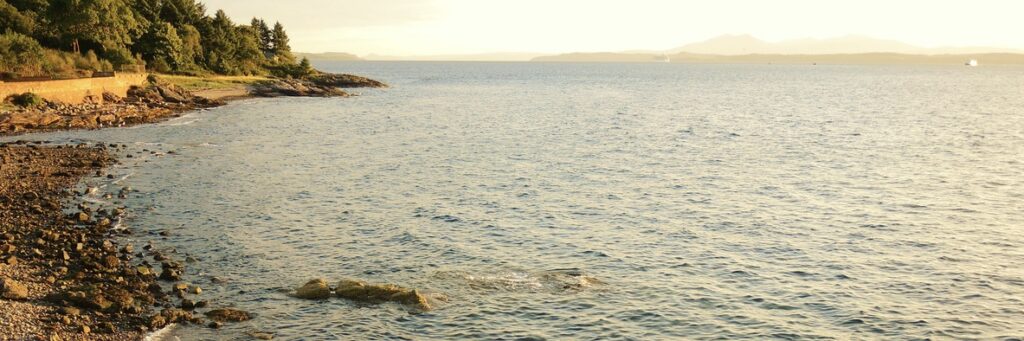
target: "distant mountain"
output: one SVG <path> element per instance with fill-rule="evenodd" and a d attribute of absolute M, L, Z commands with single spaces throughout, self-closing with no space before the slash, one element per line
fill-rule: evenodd
<path fill-rule="evenodd" d="M 496 53 L 462 54 L 444 55 L 427 55 L 405 56 L 370 55 L 366 56 L 366 60 L 387 61 L 529 61 L 534 58 L 544 55 L 539 53 L 515 52 L 498 52 Z"/>
<path fill-rule="evenodd" d="M 540 57 L 532 60 L 540 62 L 564 61 L 587 62 L 662 62 L 667 55 L 673 62 L 736 63 L 871 63 L 922 63 L 937 64 L 960 63 L 970 59 L 976 59 L 989 64 L 1024 64 L 1024 50 L 1000 48 L 975 47 L 924 48 L 901 42 L 853 35 L 828 39 L 800 39 L 777 42 L 767 42 L 749 35 L 726 35 L 660 52 L 639 52 L 573 53 Z"/>
<path fill-rule="evenodd" d="M 306 57 L 313 61 L 359 61 L 363 60 L 363 59 L 353 54 L 348 53 L 336 52 L 327 52 L 325 53 L 293 53 L 299 58 Z"/>
<path fill-rule="evenodd" d="M 950 54 L 998 53 L 1024 53 L 1024 50 L 988 47 L 950 47 L 928 48 L 920 47 L 898 41 L 852 35 L 835 38 L 823 39 L 815 39 L 811 38 L 790 40 L 778 42 L 767 42 L 748 35 L 726 35 L 699 42 L 690 44 L 666 51 L 670 53 L 678 53 L 682 52 L 700 54 L 724 55 L 767 54 L 798 55 L 803 54 L 819 55 L 826 54 L 896 53 L 933 55 Z"/>

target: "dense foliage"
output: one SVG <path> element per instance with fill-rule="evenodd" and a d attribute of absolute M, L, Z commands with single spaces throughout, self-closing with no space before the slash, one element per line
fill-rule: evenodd
<path fill-rule="evenodd" d="M 142 68 L 162 73 L 247 75 L 272 73 L 297 76 L 308 69 L 308 65 L 297 64 L 290 50 L 288 35 L 279 22 L 271 29 L 263 19 L 254 18 L 250 25 L 237 25 L 221 10 L 207 16 L 205 5 L 195 0 L 0 0 L 0 71 L 8 76 L 30 77 L 35 76 L 71 77 L 96 71 L 136 71 Z"/>

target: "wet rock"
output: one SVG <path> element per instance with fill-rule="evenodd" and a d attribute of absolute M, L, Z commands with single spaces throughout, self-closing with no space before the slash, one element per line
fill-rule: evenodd
<path fill-rule="evenodd" d="M 172 290 L 175 291 L 183 292 L 188 290 L 189 287 L 188 284 L 182 283 L 177 283 L 172 286 Z"/>
<path fill-rule="evenodd" d="M 327 299 L 331 297 L 330 289 L 325 279 L 314 279 L 297 289 L 296 293 L 296 297 L 304 299 Z"/>
<path fill-rule="evenodd" d="M 189 299 L 184 299 L 181 301 L 180 308 L 182 309 L 190 311 L 195 309 L 197 307 L 196 306 L 195 302 Z"/>
<path fill-rule="evenodd" d="M 164 267 L 159 277 L 161 280 L 170 281 L 177 281 L 181 280 L 182 272 L 178 269 Z"/>
<path fill-rule="evenodd" d="M 175 323 L 190 322 L 194 320 L 193 313 L 181 309 L 173 308 L 168 308 L 161 311 L 160 315 L 164 317 L 167 323 Z"/>
<path fill-rule="evenodd" d="M 212 320 L 219 322 L 242 322 L 251 319 L 251 314 L 247 312 L 235 309 L 227 308 L 220 308 L 222 309 L 217 309 L 206 312 L 205 315 Z"/>
<path fill-rule="evenodd" d="M 24 300 L 28 298 L 28 291 L 27 287 L 13 280 L 4 278 L 0 278 L 0 297 L 7 299 L 14 300 Z"/>
<path fill-rule="evenodd" d="M 211 321 L 208 325 L 209 328 L 214 329 L 219 329 L 223 327 L 223 323 L 215 321 Z"/>
<path fill-rule="evenodd" d="M 372 285 L 362 281 L 352 280 L 341 280 L 336 289 L 336 296 L 355 301 L 373 303 L 395 302 L 423 310 L 429 310 L 433 309 L 428 296 L 418 290 L 406 288 L 391 284 Z"/>

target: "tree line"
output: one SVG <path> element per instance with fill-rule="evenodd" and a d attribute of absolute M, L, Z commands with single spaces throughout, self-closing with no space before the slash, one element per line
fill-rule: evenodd
<path fill-rule="evenodd" d="M 312 71 L 307 60 L 297 65 L 289 45 L 289 39 L 283 26 L 277 22 L 272 28 L 262 18 L 255 18 L 247 25 L 235 24 L 222 9 L 209 16 L 205 5 L 195 0 L 0 0 L 0 72 L 17 76 L 71 76 L 91 71 L 118 71 L 147 69 L 156 72 L 199 75 L 207 74 L 244 75 L 274 74 L 298 76 Z"/>

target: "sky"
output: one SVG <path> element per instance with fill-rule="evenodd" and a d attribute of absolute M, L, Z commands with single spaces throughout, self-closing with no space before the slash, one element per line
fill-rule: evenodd
<path fill-rule="evenodd" d="M 768 41 L 807 38 L 826 38 L 855 35 L 897 40 L 925 47 L 982 46 L 1024 49 L 1024 0 L 970 0 L 958 1 L 936 0 L 653 0 L 518 0 L 512 1 L 478 0 L 201 0 L 212 10 L 224 9 L 235 22 L 247 23 L 255 16 L 283 23 L 289 33 L 293 50 L 304 52 L 347 52 L 363 56 L 371 54 L 404 56 L 511 52 L 554 53 L 669 49 L 726 34 L 749 34 Z"/>

